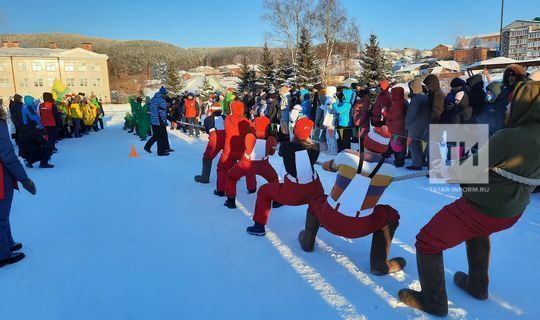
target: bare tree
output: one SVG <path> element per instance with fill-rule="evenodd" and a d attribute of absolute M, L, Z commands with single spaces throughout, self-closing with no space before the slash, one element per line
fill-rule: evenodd
<path fill-rule="evenodd" d="M 262 18 L 273 27 L 272 39 L 281 43 L 288 49 L 291 60 L 295 65 L 296 61 L 296 52 L 300 38 L 302 28 L 309 28 L 313 22 L 313 1 L 309 0 L 263 0 L 264 13 Z"/>
<path fill-rule="evenodd" d="M 319 34 L 322 41 L 324 55 L 322 69 L 322 79 L 326 82 L 329 76 L 336 45 L 345 32 L 348 19 L 345 11 L 340 1 L 338 0 L 319 0 L 316 10 L 315 18 L 316 20 L 316 25 L 320 30 Z"/>

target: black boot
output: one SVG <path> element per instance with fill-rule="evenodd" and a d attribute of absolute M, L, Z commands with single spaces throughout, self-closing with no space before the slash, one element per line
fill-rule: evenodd
<path fill-rule="evenodd" d="M 209 182 L 209 178 L 212 164 L 212 160 L 204 159 L 203 157 L 202 162 L 202 171 L 201 175 L 198 175 L 194 177 L 195 181 L 199 183 L 208 184 Z"/>
<path fill-rule="evenodd" d="M 284 205 L 278 202 L 274 201 L 272 203 L 272 208 L 279 208 L 283 206 Z"/>
<path fill-rule="evenodd" d="M 246 229 L 246 232 L 252 235 L 260 236 L 264 236 L 265 234 L 265 225 L 260 224 L 258 223 L 254 223 L 254 225 Z"/>
<path fill-rule="evenodd" d="M 10 251 L 18 251 L 22 249 L 23 247 L 22 243 L 14 243 L 13 246 L 10 247 Z"/>
<path fill-rule="evenodd" d="M 313 252 L 314 248 L 316 237 L 320 225 L 319 221 L 316 216 L 309 212 L 309 209 L 306 214 L 305 229 L 299 233 L 298 239 L 302 248 L 306 252 Z"/>
<path fill-rule="evenodd" d="M 405 266 L 406 262 L 404 258 L 398 257 L 388 260 L 388 256 L 390 251 L 390 246 L 396 229 L 399 224 L 397 221 L 396 223 L 392 223 L 373 233 L 372 238 L 370 257 L 370 265 L 371 273 L 375 275 L 384 275 L 402 270 Z"/>
<path fill-rule="evenodd" d="M 41 168 L 54 168 L 54 165 L 50 164 L 46 162 L 41 162 L 39 166 Z"/>
<path fill-rule="evenodd" d="M 225 192 L 221 191 L 219 191 L 216 189 L 213 191 L 214 195 L 221 197 L 224 197 L 225 196 Z"/>
<path fill-rule="evenodd" d="M 253 194 L 257 192 L 257 189 L 253 189 L 255 190 L 248 190 L 248 194 Z"/>
<path fill-rule="evenodd" d="M 20 261 L 25 258 L 25 254 L 20 252 L 15 252 L 10 254 L 12 255 L 7 258 L 0 260 L 0 267 L 2 267 L 6 265 L 13 264 Z"/>
<path fill-rule="evenodd" d="M 225 206 L 231 209 L 235 209 L 236 208 L 235 197 L 227 197 L 227 199 L 224 204 L 224 206 Z"/>
<path fill-rule="evenodd" d="M 443 256 L 442 252 L 438 254 L 427 255 L 416 252 L 419 277 L 422 291 L 420 292 L 409 289 L 401 289 L 398 294 L 400 301 L 412 307 L 434 315 L 445 317 L 448 313 L 448 302 L 445 283 Z"/>
<path fill-rule="evenodd" d="M 489 298 L 488 290 L 489 278 L 488 273 L 490 253 L 490 241 L 489 237 L 484 238 L 474 238 L 467 241 L 466 240 L 467 256 L 469 267 L 469 274 L 457 271 L 454 276 L 454 283 L 459 287 L 475 298 L 481 300 L 485 300 Z"/>

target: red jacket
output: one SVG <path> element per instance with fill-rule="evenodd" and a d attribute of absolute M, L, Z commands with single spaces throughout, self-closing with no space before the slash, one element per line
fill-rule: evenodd
<path fill-rule="evenodd" d="M 231 104 L 232 113 L 225 118 L 225 143 L 223 153 L 223 155 L 228 156 L 229 154 L 240 155 L 245 151 L 245 136 L 253 131 L 249 120 L 244 117 L 244 105 L 241 101 L 236 101 Z"/>
<path fill-rule="evenodd" d="M 373 105 L 372 111 L 372 115 L 371 119 L 374 125 L 375 126 L 379 126 L 383 123 L 380 122 L 383 121 L 382 116 L 382 109 L 385 108 L 390 108 L 392 103 L 392 100 L 390 94 L 387 90 L 382 90 L 378 95 Z"/>
<path fill-rule="evenodd" d="M 45 127 L 52 127 L 56 126 L 54 104 L 51 102 L 44 102 L 39 105 L 39 113 L 41 120 L 42 125 Z"/>
<path fill-rule="evenodd" d="M 370 97 L 366 96 L 360 100 L 356 102 L 353 108 L 353 118 L 354 124 L 356 127 L 368 129 L 370 128 L 370 124 L 368 114 L 369 102 L 369 98 Z"/>
<path fill-rule="evenodd" d="M 196 99 L 192 99 L 192 100 L 187 99 L 185 100 L 184 109 L 185 117 L 188 118 L 194 118 L 198 116 L 198 108 Z"/>
<path fill-rule="evenodd" d="M 382 113 L 386 119 L 386 124 L 390 133 L 404 136 L 406 134 L 405 125 L 406 103 L 404 96 L 404 89 L 401 87 L 393 87 L 391 94 L 392 98 L 392 102 L 391 107 L 382 111 Z"/>

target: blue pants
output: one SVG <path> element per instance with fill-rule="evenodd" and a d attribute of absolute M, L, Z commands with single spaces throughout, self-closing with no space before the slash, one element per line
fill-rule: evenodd
<path fill-rule="evenodd" d="M 8 258 L 11 254 L 10 248 L 14 245 L 14 241 L 12 237 L 11 229 L 9 220 L 14 190 L 14 186 L 13 181 L 11 175 L 4 170 L 4 199 L 0 201 L 0 259 L 4 259 Z"/>

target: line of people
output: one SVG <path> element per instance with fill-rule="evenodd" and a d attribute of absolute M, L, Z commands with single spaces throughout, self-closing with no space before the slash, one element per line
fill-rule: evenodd
<path fill-rule="evenodd" d="M 273 130 L 272 121 L 265 113 L 258 113 L 257 101 L 250 109 L 238 97 L 230 103 L 230 115 L 217 104 L 211 107 L 211 114 L 203 122 L 210 139 L 203 156 L 202 173 L 194 177 L 197 182 L 208 183 L 213 159 L 222 151 L 216 167 L 217 174 L 215 196 L 226 197 L 224 205 L 232 209 L 236 208 L 237 181 L 245 175 L 248 193 L 257 193 L 252 226 L 245 230 L 251 235 L 264 236 L 272 208 L 307 205 L 305 225 L 297 237 L 300 245 L 305 252 L 314 251 L 316 235 L 321 225 L 330 233 L 347 238 L 357 238 L 371 235 L 370 270 L 373 275 L 384 275 L 404 269 L 406 262 L 402 257 L 389 258 L 391 241 L 399 225 L 400 215 L 392 206 L 378 203 L 381 197 L 388 190 L 406 149 L 407 141 L 405 129 L 423 138 L 426 133 L 421 129 L 431 123 L 458 121 L 470 123 L 480 118 L 492 102 L 505 98 L 504 126 L 497 129 L 489 140 L 489 168 L 499 168 L 528 179 L 540 179 L 538 156 L 540 152 L 540 82 L 524 82 L 512 65 L 505 73 L 502 90 L 497 97 L 484 98 L 484 106 L 476 111 L 466 101 L 464 89 L 468 84 L 458 80 L 453 81 L 451 92 L 445 98 L 434 75 L 423 80 L 415 79 L 410 83 L 412 102 L 407 103 L 403 88 L 381 81 L 377 94 L 366 88 L 319 88 L 321 119 L 330 113 L 338 116 L 337 128 L 346 128 L 346 119 L 351 112 L 348 100 L 357 99 L 365 109 L 353 111 L 353 118 L 368 122 L 370 126 L 359 126 L 358 135 L 361 150 L 350 150 L 350 140 L 340 134 L 341 148 L 334 159 L 323 163 L 322 169 L 336 173 L 335 185 L 326 193 L 314 166 L 320 154 L 331 141 L 318 142 L 311 139 L 322 135 L 314 122 L 299 111 L 298 117 L 291 123 L 291 109 L 287 123 L 281 123 L 280 131 Z M 489 235 L 507 229 L 517 222 L 528 205 L 534 187 L 499 175 L 491 170 L 489 183 L 472 188 L 462 184 L 462 197 L 441 209 L 416 237 L 418 271 L 422 290 L 403 289 L 399 293 L 400 300 L 410 306 L 435 315 L 446 316 L 448 310 L 442 254 L 446 250 L 466 241 L 469 273 L 457 272 L 454 277 L 455 284 L 476 299 L 485 300 L 488 296 Z M 282 158 L 286 174 L 281 181 L 268 161 L 276 152 Z M 449 168 L 447 177 L 471 177 L 476 175 L 455 165 Z M 480 85 L 470 79 L 469 101 L 482 101 L 471 93 Z M 257 190 L 256 174 L 268 181 Z M 478 153 L 488 157 L 483 146 Z M 323 124 L 326 134 L 333 128 Z M 423 152 L 422 147 L 415 149 L 409 144 L 409 149 Z M 317 119 L 316 110 L 307 113 Z M 494 94 L 489 86 L 486 96 Z M 424 162 L 423 153 L 419 158 Z"/>

